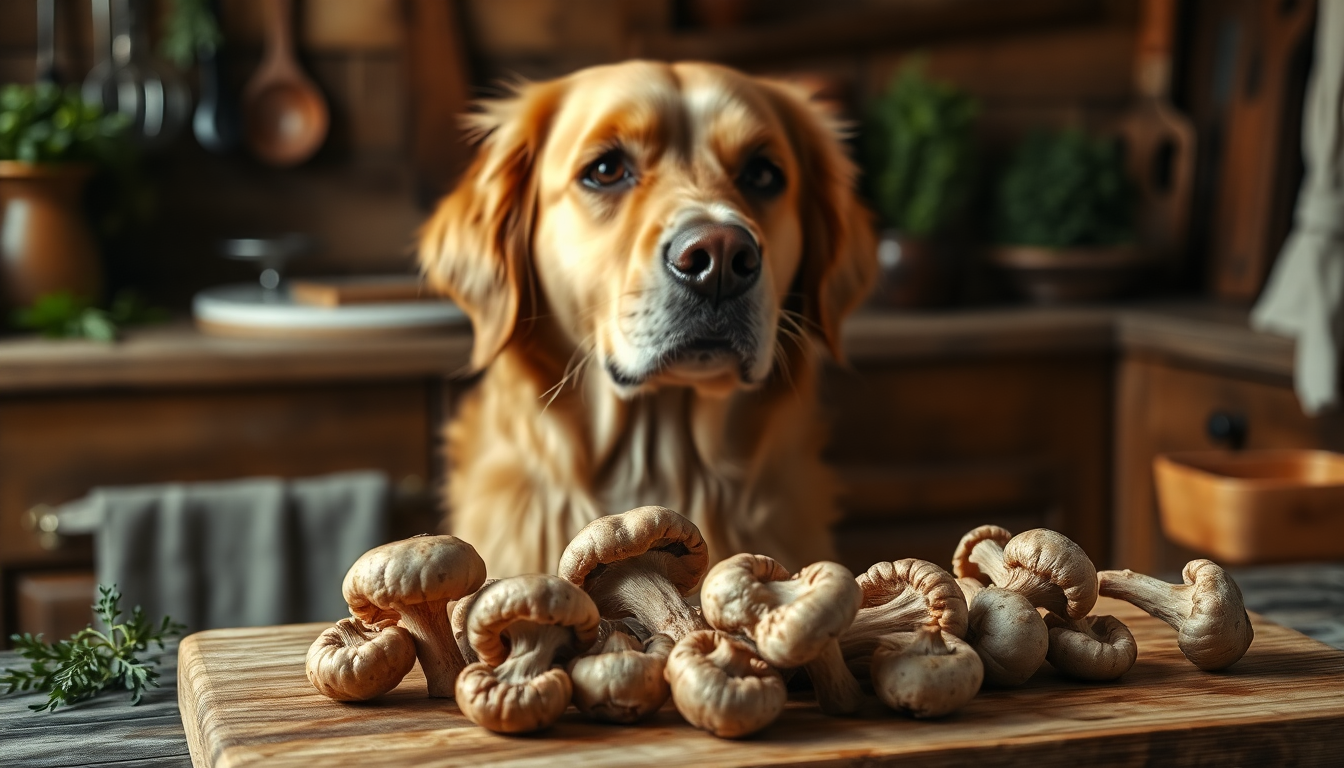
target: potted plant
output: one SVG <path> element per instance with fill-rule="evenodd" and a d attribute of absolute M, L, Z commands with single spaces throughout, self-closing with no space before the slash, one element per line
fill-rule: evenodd
<path fill-rule="evenodd" d="M 1115 297 L 1133 288 L 1152 261 L 1133 244 L 1134 192 L 1125 172 L 1122 148 L 1118 140 L 1090 135 L 1076 128 L 1057 131 L 1035 131 L 1015 150 L 997 184 L 995 222 L 998 246 L 990 252 L 990 262 L 1003 272 L 1019 293 L 1040 303 L 1077 302 Z"/>
<path fill-rule="evenodd" d="M 951 84 L 933 81 L 925 75 L 922 61 L 917 60 L 902 67 L 886 93 L 874 102 L 865 125 L 863 150 L 868 191 L 884 230 L 879 241 L 879 261 L 882 271 L 873 301 L 892 306 L 930 306 L 949 302 L 952 297 L 956 275 L 956 250 L 949 241 L 948 232 L 957 222 L 970 195 L 974 160 L 974 128 L 979 105 L 972 97 Z"/>
<path fill-rule="evenodd" d="M 125 119 L 117 115 L 103 115 L 100 107 L 84 103 L 75 89 L 63 90 L 49 83 L 34 86 L 8 85 L 0 89 L 0 232 L 0 296 L 9 308 L 30 306 L 42 295 L 65 292 L 84 300 L 97 300 L 102 290 L 102 274 L 96 243 L 83 213 L 82 190 L 98 165 L 112 160 L 123 149 L 119 139 L 125 128 Z"/>

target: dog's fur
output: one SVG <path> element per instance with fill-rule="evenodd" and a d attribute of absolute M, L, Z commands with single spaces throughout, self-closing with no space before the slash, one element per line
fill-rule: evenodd
<path fill-rule="evenodd" d="M 866 295 L 876 269 L 870 219 L 851 192 L 855 173 L 830 119 L 795 88 L 709 64 L 629 62 L 584 70 L 558 80 L 521 85 L 511 97 L 488 102 L 470 119 L 481 143 L 475 162 L 423 229 L 419 260 L 429 283 L 453 298 L 473 320 L 472 366 L 484 372 L 448 428 L 450 529 L 482 552 L 492 576 L 554 571 L 564 547 L 583 525 L 602 515 L 652 503 L 677 509 L 701 528 L 714 560 L 742 550 L 771 555 L 791 569 L 831 556 L 832 482 L 818 455 L 824 438 L 815 414 L 815 337 L 837 356 L 842 318 Z M 749 294 L 731 303 L 695 306 L 669 277 L 664 261 L 670 231 L 688 221 L 725 222 L 742 227 L 759 243 L 762 269 Z M 632 179 L 617 192 L 596 191 L 585 182 L 596 159 L 612 149 L 624 153 Z M 742 187 L 743 165 L 759 155 L 783 175 L 783 189 L 768 197 Z M 689 326 L 697 324 L 732 336 L 731 351 L 698 352 Z"/>

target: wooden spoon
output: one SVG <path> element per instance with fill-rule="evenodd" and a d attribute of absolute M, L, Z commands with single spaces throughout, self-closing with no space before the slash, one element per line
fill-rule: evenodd
<path fill-rule="evenodd" d="M 261 162 L 282 167 L 294 166 L 310 158 L 321 146 L 328 130 L 329 118 L 327 106 L 322 94 L 300 68 L 294 54 L 291 24 L 292 16 L 292 0 L 266 0 L 266 47 L 262 63 L 244 89 L 243 106 L 246 141 Z"/>

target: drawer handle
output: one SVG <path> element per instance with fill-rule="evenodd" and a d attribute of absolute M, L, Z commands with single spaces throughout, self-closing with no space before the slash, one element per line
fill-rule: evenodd
<path fill-rule="evenodd" d="M 1245 446 L 1248 430 L 1247 420 L 1243 414 L 1221 410 L 1215 410 L 1209 416 L 1206 423 L 1206 432 L 1210 440 L 1216 444 L 1225 446 L 1232 450 L 1240 450 Z"/>

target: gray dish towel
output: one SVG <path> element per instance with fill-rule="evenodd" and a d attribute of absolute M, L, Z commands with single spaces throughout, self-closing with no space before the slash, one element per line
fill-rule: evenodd
<path fill-rule="evenodd" d="M 167 614 L 194 631 L 211 628 L 256 626 L 313 621 L 333 621 L 349 613 L 341 594 L 341 582 L 350 565 L 367 550 L 386 541 L 389 486 L 381 472 L 361 471 L 297 480 L 264 477 L 221 482 L 98 488 L 81 502 L 82 512 L 98 522 L 95 534 L 98 582 L 117 585 L 123 594 L 123 607 L 141 605 L 152 620 Z"/>

